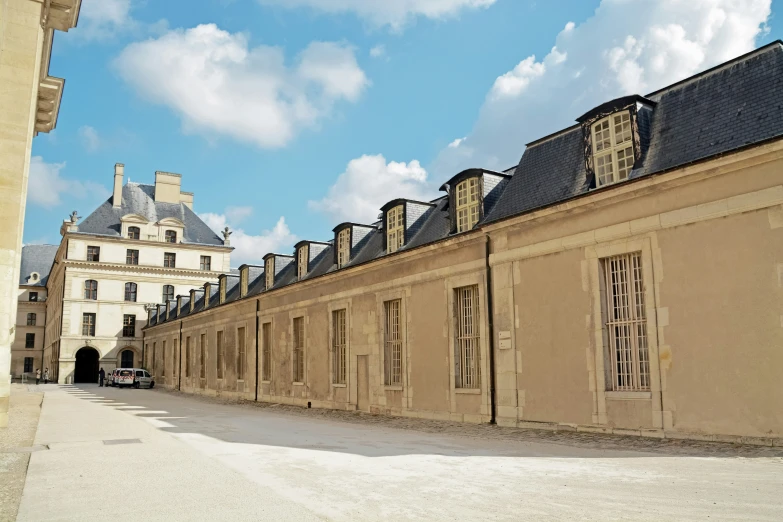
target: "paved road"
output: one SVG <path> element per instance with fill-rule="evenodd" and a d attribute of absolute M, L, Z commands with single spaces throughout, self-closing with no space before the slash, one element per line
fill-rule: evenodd
<path fill-rule="evenodd" d="M 470 436 L 434 432 L 433 423 L 406 422 L 403 430 L 380 421 L 365 424 L 329 419 L 322 415 L 246 405 L 233 405 L 154 390 L 124 390 L 84 386 L 53 388 L 46 393 L 35 442 L 51 449 L 33 452 L 18 520 L 86 520 L 102 518 L 149 520 L 583 520 L 783 520 L 783 458 L 767 452 L 715 450 L 716 445 L 687 451 L 670 451 L 663 447 L 640 451 L 640 443 L 591 445 L 582 436 L 571 445 L 544 441 L 475 437 L 482 432 L 466 428 Z"/>

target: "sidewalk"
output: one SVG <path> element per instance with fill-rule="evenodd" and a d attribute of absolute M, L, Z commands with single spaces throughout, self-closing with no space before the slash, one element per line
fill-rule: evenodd
<path fill-rule="evenodd" d="M 111 519 L 116 520 L 314 520 L 320 518 L 305 509 L 254 483 L 211 458 L 194 450 L 143 420 L 120 410 L 124 407 L 116 402 L 109 406 L 101 405 L 101 388 L 81 386 L 84 390 L 64 386 L 45 394 L 35 445 L 47 445 L 49 450 L 32 453 L 18 517 L 18 521 Z"/>

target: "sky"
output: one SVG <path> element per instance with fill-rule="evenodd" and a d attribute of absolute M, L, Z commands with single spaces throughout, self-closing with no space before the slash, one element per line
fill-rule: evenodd
<path fill-rule="evenodd" d="M 153 185 L 155 170 L 182 174 L 182 190 L 195 193 L 194 210 L 215 230 L 232 228 L 232 264 L 257 263 L 269 252 L 290 253 L 297 240 L 330 240 L 334 226 L 346 221 L 368 223 L 376 221 L 381 206 L 398 197 L 428 201 L 439 196 L 440 184 L 467 167 L 503 170 L 518 164 L 526 143 L 573 124 L 575 118 L 603 102 L 628 94 L 645 94 L 783 37 L 776 21 L 777 0 L 339 0 L 83 0 L 78 26 L 67 33 L 56 33 L 49 74 L 67 79 L 56 130 L 34 138 L 24 236 L 25 243 L 58 243 L 60 223 L 74 210 L 85 217 L 110 196 L 115 163 L 125 163 L 125 180 Z"/>

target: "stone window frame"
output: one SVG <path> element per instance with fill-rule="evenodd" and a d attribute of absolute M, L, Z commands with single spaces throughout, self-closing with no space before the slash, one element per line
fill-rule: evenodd
<path fill-rule="evenodd" d="M 225 328 L 221 328 L 215 330 L 216 338 L 215 336 L 216 344 L 216 381 L 223 381 L 225 377 L 226 364 L 225 363 L 225 352 L 226 348 L 225 343 Z"/>
<path fill-rule="evenodd" d="M 138 292 L 138 285 L 133 282 L 126 282 L 124 286 L 124 302 L 137 302 Z"/>
<path fill-rule="evenodd" d="M 658 297 L 657 293 L 658 267 L 653 254 L 652 240 L 649 236 L 607 242 L 585 248 L 585 252 L 592 305 L 592 340 L 593 356 L 588 365 L 590 388 L 594 396 L 593 423 L 601 425 L 608 424 L 607 400 L 650 400 L 652 404 L 652 426 L 657 429 L 663 428 L 661 375 L 660 371 L 657 310 Z M 650 391 L 622 391 L 618 392 L 607 389 L 607 371 L 611 372 L 606 363 L 610 346 L 605 322 L 606 306 L 603 259 L 618 255 L 641 252 L 642 260 L 642 275 L 645 291 L 645 301 L 647 321 L 648 348 L 650 367 Z"/>
<path fill-rule="evenodd" d="M 191 373 L 190 365 L 192 362 L 192 353 L 190 353 L 192 349 L 191 335 L 185 335 L 185 347 L 184 368 L 185 378 L 191 378 Z"/>
<path fill-rule="evenodd" d="M 24 357 L 24 361 L 23 362 L 24 366 L 23 371 L 25 373 L 32 373 L 34 369 L 34 358 L 32 357 Z"/>
<path fill-rule="evenodd" d="M 97 296 L 98 284 L 97 280 L 89 279 L 84 281 L 84 300 L 97 300 Z"/>
<path fill-rule="evenodd" d="M 203 329 L 198 332 L 199 338 L 199 380 L 206 381 L 207 377 L 206 364 L 208 352 L 208 333 L 206 329 Z"/>
<path fill-rule="evenodd" d="M 391 254 L 397 251 L 405 245 L 405 204 L 400 204 L 390 209 L 386 213 L 386 229 L 387 253 Z"/>
<path fill-rule="evenodd" d="M 351 363 L 351 338 L 352 316 L 352 299 L 347 299 L 329 302 L 327 307 L 328 319 L 328 333 L 329 337 L 328 350 L 330 373 L 330 386 L 332 390 L 335 388 L 350 388 L 351 383 L 354 382 L 355 368 Z M 345 374 L 345 383 L 336 383 L 334 377 L 334 330 L 333 313 L 339 310 L 345 310 L 345 327 L 346 331 L 345 352 L 346 369 Z"/>
<path fill-rule="evenodd" d="M 596 187 L 602 187 L 614 184 L 628 179 L 635 162 L 635 154 L 633 117 L 630 110 L 621 110 L 612 113 L 592 123 L 590 127 L 593 160 L 592 164 L 595 171 Z M 609 164 L 612 168 L 610 181 L 601 182 L 601 176 L 598 171 L 598 163 L 601 158 L 609 158 Z M 621 142 L 617 143 L 617 118 L 627 117 L 627 137 Z M 598 150 L 599 141 L 597 137 L 597 132 L 603 132 L 598 128 L 607 123 L 608 140 L 609 144 L 602 149 Z M 626 166 L 625 177 L 620 178 L 620 161 L 627 162 L 630 158 L 631 164 Z M 623 158 L 619 157 L 620 152 L 624 154 Z M 621 120 L 621 127 L 625 123 Z"/>
<path fill-rule="evenodd" d="M 37 320 L 37 314 L 33 312 L 29 312 L 31 313 L 27 313 L 26 320 L 26 325 L 29 326 L 36 326 Z"/>
<path fill-rule="evenodd" d="M 100 262 L 100 246 L 96 246 L 88 245 L 86 255 L 86 261 L 91 262 Z"/>
<path fill-rule="evenodd" d="M 170 252 L 164 252 L 164 256 L 163 267 L 166 268 L 176 268 L 176 253 Z"/>
<path fill-rule="evenodd" d="M 174 298 L 175 287 L 172 285 L 165 284 L 162 288 L 163 301 L 164 303 Z M 171 289 L 170 295 L 167 291 L 169 289 Z"/>
<path fill-rule="evenodd" d="M 403 391 L 404 396 L 409 389 L 410 379 L 410 371 L 408 341 L 408 290 L 406 286 L 376 293 L 376 305 L 378 336 L 378 370 L 369 374 L 377 378 L 381 389 L 388 391 Z M 402 341 L 401 358 L 401 383 L 387 385 L 385 376 L 386 322 L 386 302 L 400 300 L 400 337 Z"/>
<path fill-rule="evenodd" d="M 271 256 L 266 259 L 264 264 L 265 286 L 265 290 L 270 290 L 274 287 L 275 271 L 275 257 Z"/>
<path fill-rule="evenodd" d="M 168 229 L 170 230 L 165 230 L 164 235 L 164 241 L 165 243 L 176 244 L 177 242 L 177 238 L 178 236 L 177 231 Z"/>
<path fill-rule="evenodd" d="M 33 333 L 29 332 L 25 334 L 25 349 L 31 349 L 35 348 L 35 333 Z"/>
<path fill-rule="evenodd" d="M 482 185 L 480 176 L 472 176 L 463 180 L 456 184 L 454 191 L 456 229 L 457 233 L 465 232 L 472 230 L 481 219 L 482 205 Z M 461 191 L 464 191 L 464 202 L 461 202 Z M 465 221 L 461 220 L 464 214 Z M 476 199 L 471 199 L 474 195 Z"/>
<path fill-rule="evenodd" d="M 38 292 L 36 291 L 29 291 L 28 294 L 28 301 L 31 302 L 38 302 Z"/>
<path fill-rule="evenodd" d="M 335 244 L 337 264 L 337 269 L 341 268 L 350 262 L 351 258 L 351 227 L 349 226 L 339 231 L 335 240 Z"/>
<path fill-rule="evenodd" d="M 122 337 L 127 338 L 131 338 L 136 337 L 136 314 L 123 314 L 123 322 Z M 127 333 L 130 332 L 130 335 Z"/>
<path fill-rule="evenodd" d="M 82 315 L 82 336 L 91 337 L 95 337 L 96 328 L 97 314 L 92 312 L 84 312 Z M 84 333 L 86 329 L 87 333 Z"/>
<path fill-rule="evenodd" d="M 127 231 L 127 239 L 134 240 L 140 240 L 141 236 L 141 231 L 140 227 L 136 226 L 128 226 Z"/>
<path fill-rule="evenodd" d="M 126 249 L 126 265 L 139 265 L 139 260 L 140 254 L 139 250 L 133 249 Z"/>
<path fill-rule="evenodd" d="M 272 368 L 273 364 L 274 324 L 274 320 L 272 315 L 262 315 L 257 312 L 258 322 L 258 332 L 255 334 L 258 336 L 260 347 L 260 355 L 259 360 L 255 362 L 259 367 L 260 384 L 270 384 L 273 378 Z M 269 324 L 269 343 L 265 342 L 264 335 L 264 326 Z M 268 362 L 266 360 L 268 353 Z"/>
<path fill-rule="evenodd" d="M 296 253 L 297 261 L 297 279 L 302 279 L 308 274 L 309 270 L 309 245 L 305 244 L 298 248 Z"/>
<path fill-rule="evenodd" d="M 308 375 L 307 361 L 308 331 L 308 308 L 300 308 L 289 312 L 289 322 L 288 326 L 290 343 L 289 355 L 291 363 L 291 384 L 294 386 L 306 386 Z M 301 352 L 302 350 L 301 359 L 302 363 L 301 380 L 297 380 L 298 375 L 293 375 L 297 368 L 294 366 L 294 350 L 296 349 L 295 342 L 294 324 L 297 319 L 302 319 L 302 330 L 301 337 L 302 343 Z"/>
<path fill-rule="evenodd" d="M 211 256 L 201 255 L 200 258 L 200 270 L 205 271 L 211 271 Z"/>
<path fill-rule="evenodd" d="M 236 365 L 235 369 L 237 382 L 241 382 L 244 383 L 247 377 L 248 363 L 247 365 L 248 356 L 247 358 L 248 352 L 247 348 L 248 346 L 248 330 L 247 321 L 243 321 L 236 324 L 235 328 L 236 332 Z M 240 339 L 244 340 L 244 361 L 241 361 L 240 354 Z M 244 335 L 240 336 L 240 330 L 244 330 Z M 242 374 L 240 379 L 240 366 L 242 370 Z"/>

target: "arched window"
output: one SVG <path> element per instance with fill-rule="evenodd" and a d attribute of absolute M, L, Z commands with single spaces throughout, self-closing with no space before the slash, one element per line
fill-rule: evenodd
<path fill-rule="evenodd" d="M 479 220 L 479 206 L 480 202 L 479 187 L 479 179 L 474 177 L 461 182 L 456 186 L 457 216 L 457 232 L 464 232 L 473 228 Z"/>
<path fill-rule="evenodd" d="M 176 243 L 177 241 L 177 235 L 176 231 L 171 230 L 167 230 L 165 233 L 165 242 L 170 243 Z"/>
<path fill-rule="evenodd" d="M 84 299 L 97 300 L 97 281 L 93 280 L 86 280 L 84 286 Z"/>
<path fill-rule="evenodd" d="M 121 368 L 134 368 L 134 354 L 133 350 L 126 349 L 121 352 Z"/>
<path fill-rule="evenodd" d="M 137 298 L 137 287 L 136 283 L 129 282 L 125 284 L 125 301 L 136 302 Z"/>
<path fill-rule="evenodd" d="M 174 300 L 174 286 L 172 285 L 164 285 L 163 288 L 163 301 L 164 303 L 170 300 Z"/>
<path fill-rule="evenodd" d="M 140 239 L 140 228 L 138 227 L 132 226 L 128 228 L 128 238 L 136 240 Z"/>

